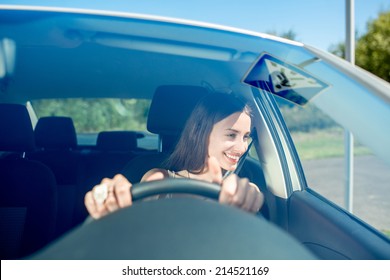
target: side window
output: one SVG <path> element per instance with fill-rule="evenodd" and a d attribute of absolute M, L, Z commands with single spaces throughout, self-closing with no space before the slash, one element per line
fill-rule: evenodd
<path fill-rule="evenodd" d="M 346 133 L 344 129 L 313 105 L 308 104 L 303 107 L 284 101 L 280 98 L 276 98 L 293 139 L 296 148 L 302 163 L 308 185 L 311 189 L 325 197 L 334 203 L 347 210 L 377 229 L 390 236 L 390 221 L 387 217 L 390 210 L 390 166 L 375 155 L 355 138 L 353 142 L 352 188 L 348 187 L 347 162 L 345 155 L 345 145 Z"/>

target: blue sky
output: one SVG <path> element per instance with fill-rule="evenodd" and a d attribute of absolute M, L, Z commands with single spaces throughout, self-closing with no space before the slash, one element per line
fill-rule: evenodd
<path fill-rule="evenodd" d="M 0 0 L 0 3 L 31 3 L 45 5 L 57 5 L 67 7 L 73 6 L 100 9 L 115 9 L 114 7 L 120 5 L 124 11 L 144 13 L 203 21 L 232 26 L 262 32 L 275 32 L 279 34 L 291 30 L 296 33 L 296 40 L 326 50 L 332 45 L 345 41 L 345 0 L 279 0 L 275 1 L 267 0 L 242 0 L 238 1 L 228 0 L 84 0 L 69 0 L 65 1 L 53 0 Z M 375 19 L 380 11 L 390 11 L 390 0 L 355 0 L 355 21 L 358 34 L 366 33 L 366 25 L 369 20 Z"/>
<path fill-rule="evenodd" d="M 292 29 L 297 35 L 296 40 L 327 50 L 329 46 L 345 40 L 345 0 L 246 0 L 235 1 L 227 0 L 197 0 L 193 1 L 179 0 L 163 0 L 159 1 L 146 1 L 155 4 L 145 8 L 139 7 L 140 11 L 148 11 L 156 14 L 204 21 L 238 27 L 263 32 L 275 31 L 281 33 Z M 359 34 L 366 31 L 366 24 L 368 20 L 376 18 L 379 12 L 385 9 L 390 11 L 390 0 L 355 0 L 355 18 L 356 28 Z"/>

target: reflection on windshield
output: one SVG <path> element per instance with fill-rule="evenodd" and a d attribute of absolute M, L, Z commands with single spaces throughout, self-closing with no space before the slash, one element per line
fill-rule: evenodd
<path fill-rule="evenodd" d="M 0 40 L 0 91 L 5 92 L 8 86 L 9 82 L 14 70 L 15 63 L 16 45 L 14 41 L 8 38 L 4 38 Z"/>

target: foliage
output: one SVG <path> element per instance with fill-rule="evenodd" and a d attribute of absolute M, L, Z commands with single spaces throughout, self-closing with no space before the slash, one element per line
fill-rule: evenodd
<path fill-rule="evenodd" d="M 369 22 L 367 28 L 369 31 L 358 40 L 356 48 L 356 64 L 380 77 L 385 80 L 390 82 L 390 11 L 386 12 L 381 12 L 378 17 L 378 18 L 373 21 Z"/>
<path fill-rule="evenodd" d="M 314 130 L 334 127 L 338 125 L 333 121 L 333 120 L 311 104 L 309 104 L 304 107 L 294 106 L 292 107 L 284 105 L 280 106 L 281 111 L 285 119 L 287 125 L 290 131 L 293 132 L 299 131 L 304 132 L 308 132 Z"/>
<path fill-rule="evenodd" d="M 345 43 L 341 42 L 339 42 L 339 43 L 331 45 L 330 49 L 329 47 L 329 52 L 333 53 L 333 54 L 338 56 L 342 58 L 346 58 L 346 48 Z"/>
<path fill-rule="evenodd" d="M 55 100 L 52 99 L 48 100 L 42 100 L 31 102 L 38 117 L 47 116 L 67 116 L 72 117 L 77 131 L 81 133 L 92 132 L 96 132 L 104 130 L 145 130 L 146 126 L 146 120 L 150 101 L 146 100 L 124 99 L 67 99 Z"/>
<path fill-rule="evenodd" d="M 385 12 L 379 12 L 378 18 L 367 23 L 367 33 L 359 37 L 357 35 L 357 40 L 355 52 L 355 64 L 385 80 L 390 82 L 390 11 Z M 341 57 L 345 58 L 345 43 L 339 43 L 330 47 L 330 52 Z"/>

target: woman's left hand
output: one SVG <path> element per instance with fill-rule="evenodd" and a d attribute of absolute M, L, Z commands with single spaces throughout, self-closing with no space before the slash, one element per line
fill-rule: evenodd
<path fill-rule="evenodd" d="M 219 197 L 219 202 L 226 204 L 233 205 L 238 207 L 249 212 L 257 213 L 263 205 L 264 201 L 264 196 L 256 185 L 252 183 L 246 178 L 241 178 L 234 174 L 229 175 L 227 178 L 223 179 L 221 169 L 216 159 L 210 156 L 208 163 L 208 171 L 210 174 L 213 182 L 221 185 L 221 191 Z"/>

